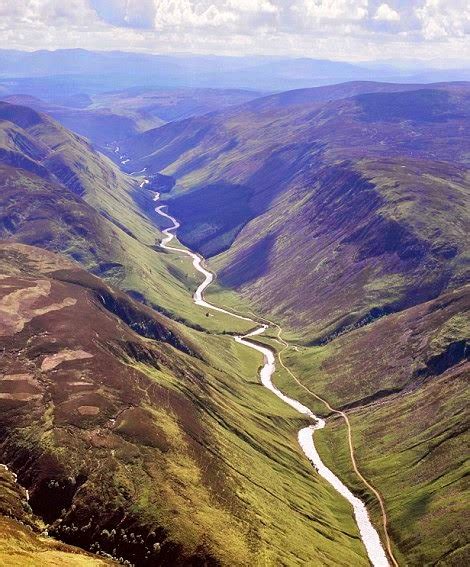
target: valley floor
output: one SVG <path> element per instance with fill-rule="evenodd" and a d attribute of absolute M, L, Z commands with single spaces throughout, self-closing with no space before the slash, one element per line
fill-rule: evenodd
<path fill-rule="evenodd" d="M 188 250 L 168 245 L 175 237 L 175 231 L 181 226 L 176 219 L 163 210 L 165 206 L 157 206 L 156 211 L 159 215 L 170 221 L 174 224 L 162 232 L 165 236 L 160 245 L 163 249 L 191 257 L 196 270 L 203 275 L 204 280 L 194 293 L 194 301 L 196 305 L 246 321 L 253 323 L 257 328 L 244 336 L 235 336 L 235 341 L 263 354 L 264 364 L 260 371 L 260 379 L 262 384 L 284 402 L 312 420 L 313 424 L 301 429 L 298 434 L 299 443 L 306 456 L 312 463 L 317 473 L 330 483 L 337 492 L 351 504 L 361 537 L 367 552 L 369 559 L 374 567 L 386 567 L 389 563 L 378 534 L 370 521 L 366 506 L 360 499 L 356 497 L 322 461 L 315 446 L 313 439 L 315 431 L 325 428 L 325 421 L 313 414 L 311 410 L 296 400 L 288 397 L 273 385 L 272 378 L 276 370 L 276 357 L 284 369 L 289 372 L 293 379 L 300 385 L 299 379 L 284 365 L 280 352 L 276 355 L 274 350 L 256 342 L 253 338 L 258 337 L 269 329 L 268 325 L 235 313 L 205 301 L 204 293 L 214 279 L 214 275 L 203 266 L 204 260 L 198 255 Z M 341 414 L 348 424 L 351 457 L 355 471 L 367 487 L 373 491 L 380 503 L 382 510 L 383 530 L 386 540 L 387 551 L 394 565 L 398 565 L 393 553 L 387 529 L 387 518 L 385 508 L 381 496 L 359 472 L 357 468 L 351 435 L 349 420 L 344 412 L 336 412 Z M 283 339 L 281 327 L 277 326 L 278 330 L 277 337 L 284 350 L 290 347 Z M 158 201 L 159 197 L 158 192 L 153 200 Z M 330 412 L 332 408 L 325 402 Z"/>

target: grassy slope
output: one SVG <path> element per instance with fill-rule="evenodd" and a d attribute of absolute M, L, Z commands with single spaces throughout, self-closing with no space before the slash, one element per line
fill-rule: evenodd
<path fill-rule="evenodd" d="M 63 566 L 72 567 L 103 567 L 117 564 L 110 560 L 106 560 L 86 554 L 79 550 L 51 538 L 38 536 L 20 524 L 3 516 L 0 516 L 0 561 L 4 567 L 36 567 L 39 560 L 42 567 L 59 567 Z"/>
<path fill-rule="evenodd" d="M 468 554 L 465 516 L 468 466 L 464 449 L 468 441 L 468 420 L 466 416 L 467 387 L 470 370 L 465 343 L 469 335 L 468 316 L 470 309 L 470 293 L 468 287 L 448 293 L 435 300 L 386 317 L 370 325 L 338 338 L 325 346 L 316 348 L 301 348 L 299 352 L 292 351 L 285 357 L 288 364 L 311 390 L 324 397 L 336 408 L 352 406 L 349 414 L 354 434 L 354 443 L 360 469 L 383 495 L 391 524 L 391 534 L 401 561 L 411 565 L 463 565 Z M 318 436 L 322 456 L 358 494 L 365 489 L 351 470 L 344 421 L 334 418 Z M 278 377 L 280 385 L 325 415 L 326 411 L 322 404 L 292 385 L 288 377 Z M 368 495 L 374 517 L 378 522 L 380 517 L 374 498 Z"/>
<path fill-rule="evenodd" d="M 51 524 L 48 531 L 67 542 L 87 548 L 92 544 L 116 556 L 122 555 L 144 566 L 159 561 L 183 564 L 198 560 L 230 565 L 260 563 L 293 565 L 321 560 L 323 565 L 367 564 L 349 506 L 313 473 L 297 445 L 295 432 L 305 422 L 258 384 L 256 373 L 260 359 L 227 337 L 185 331 L 132 300 L 68 262 L 39 249 L 12 244 L 2 244 L 3 291 L 2 316 L 4 350 L 3 367 L 9 380 L 0 382 L 3 391 L 2 430 L 9 432 L 2 445 L 5 460 L 18 472 L 20 482 L 31 490 L 31 506 Z M 48 369 L 46 359 L 67 350 L 87 352 L 88 358 L 73 358 Z M 98 297 L 114 297 L 105 301 L 119 317 L 104 308 Z M 10 303 L 7 296 L 14 291 L 20 302 Z M 24 321 L 23 330 L 11 331 L 18 321 Z M 119 537 L 106 535 L 113 529 L 121 530 Z M 33 290 L 41 281 L 46 291 Z M 147 338 L 131 330 L 129 323 Z M 184 352 L 188 346 L 194 354 Z"/>
<path fill-rule="evenodd" d="M 65 253 L 80 262 L 88 269 L 164 311 L 193 325 L 211 330 L 233 329 L 238 330 L 247 328 L 220 314 L 207 318 L 205 313 L 194 309 L 190 294 L 198 282 L 190 261 L 185 259 L 174 260 L 155 246 L 162 236 L 153 221 L 151 204 L 147 207 L 150 214 L 144 215 L 134 199 L 140 181 L 123 174 L 111 161 L 95 151 L 82 139 L 66 130 L 49 118 L 27 108 L 0 103 L 0 147 L 4 152 L 0 159 L 6 166 L 1 173 L 2 190 L 0 198 L 3 202 L 1 236 L 39 245 Z M 151 197 L 141 190 L 147 200 L 152 203 Z"/>
<path fill-rule="evenodd" d="M 237 286 L 257 309 L 265 309 L 297 331 L 300 339 L 311 342 L 346 330 L 377 310 L 377 314 L 401 309 L 465 282 L 468 275 L 468 249 L 465 236 L 469 229 L 467 212 L 469 205 L 469 175 L 466 169 L 443 163 L 433 164 L 407 160 L 369 160 L 359 161 L 353 170 L 349 167 L 338 168 L 334 175 L 329 167 L 316 188 L 286 192 L 267 212 L 253 220 L 242 232 L 230 250 L 212 261 L 215 267 L 221 269 L 221 281 Z M 263 250 L 255 236 L 268 232 Z M 292 280 L 292 266 L 297 277 Z"/>
<path fill-rule="evenodd" d="M 469 465 L 464 455 L 468 440 L 468 424 L 464 420 L 469 372 L 468 367 L 425 386 L 420 390 L 392 403 L 352 413 L 350 417 L 355 434 L 354 439 L 362 471 L 380 490 L 385 499 L 391 526 L 391 534 L 397 546 L 397 552 L 403 563 L 410 565 L 467 565 L 470 558 L 468 544 L 468 513 L 467 509 Z M 360 488 L 348 471 L 350 465 L 344 441 L 345 432 L 342 424 L 335 422 L 328 433 L 322 435 L 321 450 L 327 461 L 336 465 L 342 470 L 343 477 L 351 486 Z M 388 430 L 393 422 L 393 434 Z M 380 455 L 375 451 L 380 447 Z"/>

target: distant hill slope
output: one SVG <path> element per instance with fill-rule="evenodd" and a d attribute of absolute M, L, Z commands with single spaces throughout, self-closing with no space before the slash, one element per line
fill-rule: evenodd
<path fill-rule="evenodd" d="M 85 197 L 89 202 L 93 202 L 97 194 L 102 193 L 109 196 L 118 191 L 124 199 L 133 183 L 108 159 L 94 150 L 87 141 L 66 129 L 50 117 L 27 107 L 0 102 L 0 146 L 2 163 L 15 166 L 19 165 L 25 169 L 49 178 L 55 178 L 77 195 Z M 104 209 L 107 204 L 105 200 L 101 205 Z"/>
<path fill-rule="evenodd" d="M 362 94 L 407 92 L 425 89 L 465 92 L 467 86 L 467 82 L 451 82 L 433 83 L 425 85 L 421 83 L 402 83 L 367 81 L 350 81 L 342 83 L 320 87 L 289 90 L 258 98 L 245 107 L 263 112 L 272 109 L 278 109 L 300 105 L 309 105 L 316 102 L 323 103 L 341 99 L 350 98 Z"/>
<path fill-rule="evenodd" d="M 119 91 L 99 94 L 92 96 L 93 108 L 104 109 L 108 108 L 118 113 L 132 112 L 142 117 L 142 122 L 156 120 L 167 122 L 205 114 L 211 112 L 222 110 L 228 107 L 239 105 L 260 97 L 262 93 L 250 90 L 234 89 L 196 89 L 192 88 L 178 89 L 155 89 L 136 87 Z M 145 128 L 150 129 L 151 125 Z"/>
<path fill-rule="evenodd" d="M 300 145 L 329 143 L 328 149 L 342 151 L 343 157 L 355 156 L 360 152 L 366 156 L 372 152 L 382 155 L 401 152 L 405 155 L 430 155 L 433 143 L 440 146 L 455 159 L 459 159 L 442 140 L 424 139 L 427 132 L 422 133 L 426 147 L 414 139 L 419 135 L 412 131 L 411 124 L 400 127 L 401 122 L 408 121 L 423 128 L 438 130 L 439 124 L 451 134 L 454 121 L 468 120 L 468 100 L 470 83 L 442 83 L 425 86 L 367 82 L 352 82 L 332 86 L 290 91 L 259 98 L 240 106 L 206 116 L 190 118 L 150 130 L 127 141 L 123 147 L 138 165 L 144 163 L 155 169 L 166 167 L 183 180 L 192 170 L 210 180 L 211 169 L 206 163 L 218 157 L 225 168 L 220 175 L 231 165 L 227 160 L 241 153 L 244 162 L 258 154 L 260 158 L 268 149 L 272 152 L 280 147 Z M 463 129 L 450 136 L 450 142 L 457 136 L 464 137 L 463 154 L 468 143 L 468 132 Z M 441 120 L 435 119 L 442 109 L 452 107 L 459 112 L 455 116 L 445 114 Z M 383 141 L 369 124 L 374 121 L 386 127 L 380 131 Z M 410 147 L 402 146 L 407 141 Z"/>
<path fill-rule="evenodd" d="M 410 91 L 408 86 L 395 85 L 355 84 L 267 97 L 224 112 L 174 123 L 133 138 L 126 147 L 136 167 L 147 167 L 174 176 L 180 186 L 171 202 L 171 210 L 184 222 L 180 234 L 185 242 L 212 257 L 222 282 L 242 292 L 257 308 L 278 316 L 310 342 L 321 341 L 379 316 L 430 298 L 465 281 L 468 276 L 465 260 L 468 250 L 464 235 L 468 232 L 470 129 L 470 84 L 457 83 Z M 362 94 L 347 98 L 332 99 L 362 90 Z"/>
<path fill-rule="evenodd" d="M 140 117 L 131 113 L 116 113 L 109 109 L 74 108 L 46 102 L 38 98 L 26 95 L 12 95 L 3 97 L 4 102 L 30 107 L 47 114 L 59 122 L 65 127 L 80 135 L 85 137 L 98 147 L 106 146 L 106 144 L 140 133 L 147 128 L 140 126 Z M 149 127 L 155 127 L 163 124 L 163 121 L 157 119 L 147 123 Z"/>
<path fill-rule="evenodd" d="M 204 114 L 249 101 L 261 95 L 253 91 L 213 89 L 187 89 L 159 90 L 138 87 L 115 92 L 108 92 L 94 95 L 87 100 L 83 97 L 72 98 L 58 97 L 56 101 L 48 102 L 34 96 L 17 94 L 3 97 L 4 102 L 30 107 L 51 116 L 67 128 L 78 134 L 87 138 L 97 147 L 104 147 L 170 121 Z"/>

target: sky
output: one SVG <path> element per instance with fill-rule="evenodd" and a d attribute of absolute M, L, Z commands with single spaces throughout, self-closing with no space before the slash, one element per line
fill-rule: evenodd
<path fill-rule="evenodd" d="M 0 0 L 0 47 L 31 50 L 36 49 L 79 48 L 105 50 L 140 51 L 153 53 L 186 52 L 231 55 L 267 55 L 322 58 L 353 61 L 378 60 L 429 60 L 440 66 L 466 64 L 470 61 L 470 0 L 314 0 Z"/>

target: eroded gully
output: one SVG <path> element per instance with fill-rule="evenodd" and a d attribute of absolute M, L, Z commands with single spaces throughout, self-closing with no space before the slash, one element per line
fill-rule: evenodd
<path fill-rule="evenodd" d="M 313 438 L 314 432 L 325 427 L 325 421 L 316 415 L 307 407 L 298 401 L 289 397 L 279 390 L 271 381 L 276 368 L 276 358 L 274 352 L 269 348 L 251 340 L 265 332 L 269 326 L 252 319 L 229 311 L 205 301 L 204 292 L 213 281 L 214 275 L 203 266 L 203 258 L 197 254 L 188 250 L 168 245 L 175 237 L 176 230 L 180 227 L 180 223 L 173 217 L 163 210 L 166 205 L 162 205 L 155 208 L 155 212 L 170 221 L 173 225 L 163 231 L 164 237 L 160 244 L 160 248 L 191 257 L 194 268 L 203 275 L 204 280 L 195 291 L 193 298 L 195 304 L 210 310 L 217 311 L 239 319 L 253 323 L 257 328 L 243 336 L 234 336 L 235 341 L 262 354 L 264 358 L 264 364 L 260 372 L 260 379 L 263 385 L 284 402 L 313 421 L 313 424 L 303 428 L 298 432 L 298 439 L 301 449 L 314 466 L 319 475 L 323 477 L 333 488 L 351 504 L 360 535 L 370 561 L 374 567 L 382 567 L 389 566 L 389 562 L 377 532 L 370 520 L 365 504 L 350 491 L 341 481 L 322 461 L 316 449 Z M 153 200 L 157 202 L 161 196 L 157 192 Z M 141 184 L 142 188 L 149 181 L 145 180 Z"/>

